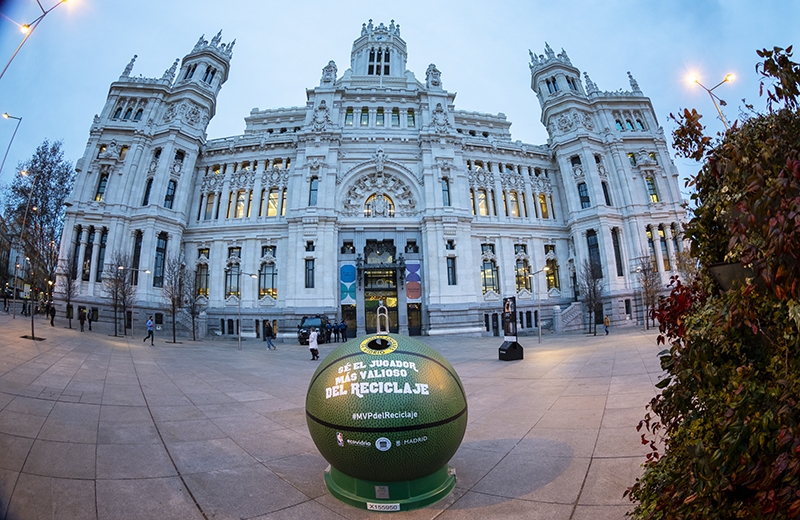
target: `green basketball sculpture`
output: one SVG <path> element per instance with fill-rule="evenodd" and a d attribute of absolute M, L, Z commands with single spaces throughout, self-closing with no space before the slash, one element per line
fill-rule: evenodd
<path fill-rule="evenodd" d="M 332 495 L 348 504 L 373 511 L 400 511 L 420 508 L 444 498 L 455 486 L 455 471 L 447 465 L 462 441 L 467 423 L 467 403 L 462 383 L 451 365 L 437 352 L 422 342 L 403 336 L 388 334 L 379 334 L 351 340 L 337 348 L 325 358 L 312 377 L 306 399 L 306 418 L 311 437 L 330 466 L 325 473 L 325 482 Z"/>

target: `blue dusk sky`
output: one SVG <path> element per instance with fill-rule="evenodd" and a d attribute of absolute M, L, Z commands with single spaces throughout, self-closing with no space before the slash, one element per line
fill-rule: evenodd
<path fill-rule="evenodd" d="M 110 83 L 116 81 L 134 54 L 139 55 L 131 75 L 159 78 L 175 59 L 187 55 L 202 34 L 209 40 L 221 29 L 223 43 L 236 39 L 230 74 L 218 98 L 217 112 L 207 128 L 208 139 L 241 134 L 250 109 L 305 105 L 305 89 L 318 85 L 322 68 L 333 59 L 341 75 L 349 66 L 350 50 L 364 22 L 397 22 L 408 47 L 408 67 L 423 83 L 427 66 L 433 62 L 442 73 L 443 88 L 456 93 L 456 109 L 505 114 L 512 125 L 512 139 L 542 145 L 547 139 L 538 102 L 530 88 L 529 49 L 541 55 L 546 41 L 555 51 L 566 50 L 573 64 L 604 90 L 631 89 L 625 72 L 630 71 L 645 95 L 651 98 L 660 125 L 669 137 L 675 125 L 667 116 L 683 108 L 698 108 L 712 133 L 723 129 L 707 93 L 685 79 L 692 72 L 709 88 L 730 72 L 736 79 L 714 91 L 729 104 L 723 110 L 729 120 L 737 119 L 743 98 L 762 110 L 766 102 L 758 96 L 757 49 L 797 44 L 800 2 L 792 0 L 607 0 L 603 2 L 514 0 L 491 2 L 466 0 L 382 2 L 356 0 L 285 2 L 269 0 L 188 1 L 168 0 L 68 0 L 47 15 L 16 56 L 0 82 L 0 111 L 23 118 L 0 177 L 2 185 L 10 182 L 19 162 L 29 158 L 44 138 L 63 141 L 66 158 L 74 164 L 84 152 L 93 115 L 102 111 Z M 30 22 L 42 13 L 35 0 L 0 0 L 0 66 L 4 67 L 23 38 L 18 25 Z M 5 153 L 17 121 L 0 119 L 0 155 Z M 697 164 L 675 159 L 683 178 L 697 171 Z M 55 5 L 57 0 L 40 0 L 46 10 Z"/>

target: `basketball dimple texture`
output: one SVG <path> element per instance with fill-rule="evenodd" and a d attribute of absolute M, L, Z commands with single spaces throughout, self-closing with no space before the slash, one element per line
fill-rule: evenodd
<path fill-rule="evenodd" d="M 337 348 L 325 358 L 312 377 L 306 399 L 306 416 L 310 434 L 320 452 L 332 466 L 349 476 L 366 480 L 387 482 L 412 480 L 429 475 L 443 467 L 455 453 L 463 438 L 467 422 L 467 405 L 462 383 L 452 366 L 439 353 L 420 341 L 397 335 L 375 335 L 352 340 Z"/>

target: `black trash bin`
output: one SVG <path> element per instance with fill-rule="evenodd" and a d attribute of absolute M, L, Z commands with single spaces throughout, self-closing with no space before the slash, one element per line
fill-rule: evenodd
<path fill-rule="evenodd" d="M 521 345 L 517 342 L 505 341 L 499 349 L 499 360 L 509 361 L 514 360 L 519 360 L 523 359 L 523 349 Z"/>

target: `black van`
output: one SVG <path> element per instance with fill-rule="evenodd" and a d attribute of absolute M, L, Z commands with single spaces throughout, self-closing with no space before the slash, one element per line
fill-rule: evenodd
<path fill-rule="evenodd" d="M 324 344 L 326 339 L 325 328 L 329 321 L 327 317 L 322 315 L 316 315 L 314 316 L 304 316 L 298 326 L 298 340 L 301 345 L 307 345 L 310 329 L 311 327 L 315 327 L 318 333 L 318 344 Z"/>

